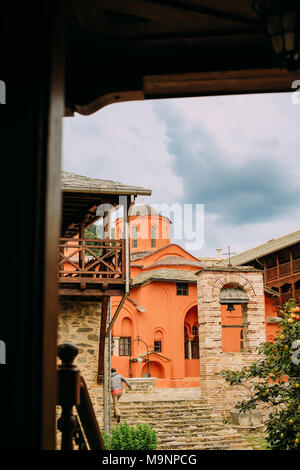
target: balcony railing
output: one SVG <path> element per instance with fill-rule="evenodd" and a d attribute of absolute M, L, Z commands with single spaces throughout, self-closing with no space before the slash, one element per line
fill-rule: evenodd
<path fill-rule="evenodd" d="M 277 268 L 277 266 L 271 268 L 267 268 L 266 271 L 266 282 L 290 275 L 294 273 L 296 273 L 300 272 L 300 259 L 296 259 L 291 262 L 286 262 L 288 263 L 280 264 Z"/>
<path fill-rule="evenodd" d="M 292 298 L 295 298 L 297 304 L 299 304 L 300 302 L 299 300 L 300 296 L 300 290 L 295 290 L 295 297 L 293 296 L 293 292 L 291 291 L 290 291 L 286 293 L 281 294 L 281 301 L 282 305 L 289 301 Z"/>
<path fill-rule="evenodd" d="M 79 284 L 81 289 L 85 289 L 88 284 L 94 288 L 101 284 L 108 284 L 112 285 L 119 284 L 124 284 L 126 279 L 125 258 L 125 244 L 124 240 L 112 240 L 88 239 L 78 238 L 74 239 L 66 238 L 61 238 L 59 243 L 58 264 L 58 279 L 60 284 L 69 285 Z"/>

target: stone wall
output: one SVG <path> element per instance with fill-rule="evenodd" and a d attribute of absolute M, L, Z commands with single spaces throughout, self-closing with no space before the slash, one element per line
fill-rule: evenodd
<path fill-rule="evenodd" d="M 101 429 L 103 428 L 103 385 L 97 383 L 98 356 L 99 348 L 99 336 L 101 312 L 101 302 L 92 302 L 64 301 L 60 303 L 58 318 L 58 344 L 66 342 L 71 342 L 78 346 L 79 353 L 74 362 L 78 367 L 86 382 L 96 415 Z"/>
<path fill-rule="evenodd" d="M 265 310 L 263 277 L 262 272 L 248 267 L 240 268 L 209 268 L 202 270 L 198 273 L 198 280 L 197 284 L 198 292 L 199 343 L 200 347 L 200 379 L 202 391 L 208 401 L 218 405 L 221 410 L 225 407 L 222 403 L 222 391 L 224 387 L 224 379 L 215 374 L 225 369 L 238 370 L 245 366 L 249 365 L 258 358 L 257 347 L 260 343 L 265 341 Z M 225 286 L 230 284 L 242 289 L 249 295 L 249 302 L 242 310 L 244 330 L 244 352 L 230 353 L 222 352 L 222 331 L 220 301 L 220 290 Z M 232 406 L 236 403 L 237 399 L 232 389 Z"/>
<path fill-rule="evenodd" d="M 143 377 L 141 378 L 131 378 L 127 379 L 130 384 L 132 388 L 132 390 L 131 390 L 127 388 L 127 392 L 130 393 L 136 392 L 143 393 L 150 393 L 154 392 L 155 384 L 157 379 L 154 377 Z"/>

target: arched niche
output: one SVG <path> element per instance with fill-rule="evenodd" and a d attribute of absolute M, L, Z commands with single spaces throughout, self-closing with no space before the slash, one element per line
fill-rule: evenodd
<path fill-rule="evenodd" d="M 164 367 L 160 362 L 156 361 L 150 361 L 149 366 L 150 370 L 150 375 L 151 377 L 155 377 L 159 379 L 165 378 L 165 371 Z M 148 365 L 146 364 L 145 364 L 142 370 L 142 374 L 143 376 L 147 374 L 148 372 Z"/>

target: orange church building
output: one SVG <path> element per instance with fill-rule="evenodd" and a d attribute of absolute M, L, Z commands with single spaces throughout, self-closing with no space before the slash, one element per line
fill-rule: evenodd
<path fill-rule="evenodd" d="M 196 258 L 179 246 L 170 242 L 170 220 L 159 213 L 149 206 L 144 204 L 131 207 L 129 221 L 131 265 L 131 281 L 130 292 L 113 327 L 112 334 L 113 342 L 111 364 L 120 373 L 127 377 L 157 377 L 155 387 L 200 387 L 200 377 L 199 331 L 198 314 L 197 273 L 208 266 L 208 260 Z M 222 347 L 223 352 L 242 352 L 243 348 L 242 304 L 247 301 L 240 290 L 236 299 L 237 291 L 228 284 L 225 297 L 221 299 Z M 278 293 L 265 286 L 266 339 L 271 341 L 277 329 L 276 319 L 278 314 Z M 119 218 L 116 222 L 115 231 L 115 239 L 122 238 L 123 226 L 123 219 Z M 112 315 L 116 309 L 120 299 L 112 298 Z M 219 262 L 218 258 L 210 260 L 210 264 Z"/>

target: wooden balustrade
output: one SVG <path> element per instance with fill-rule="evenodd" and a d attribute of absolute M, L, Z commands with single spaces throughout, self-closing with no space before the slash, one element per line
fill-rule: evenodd
<path fill-rule="evenodd" d="M 296 259 L 279 265 L 278 267 L 276 266 L 271 268 L 267 268 L 266 271 L 266 282 L 271 281 L 300 272 L 300 259 Z"/>
<path fill-rule="evenodd" d="M 64 293 L 68 294 L 68 290 L 73 289 L 79 289 L 82 291 L 86 289 L 97 289 L 104 285 L 109 285 L 111 289 L 115 289 L 122 288 L 126 281 L 125 250 L 125 241 L 112 239 L 107 240 L 76 238 L 72 239 L 68 238 L 61 238 L 59 243 L 58 256 L 58 280 L 60 285 L 60 289 L 64 289 Z M 112 295 L 119 295 L 123 293 L 118 292 Z"/>
<path fill-rule="evenodd" d="M 58 405 L 61 406 L 62 412 L 57 424 L 59 430 L 62 434 L 61 443 L 61 450 L 73 450 L 75 443 L 80 451 L 88 448 L 87 443 L 91 450 L 105 450 L 103 439 L 101 433 L 88 391 L 86 384 L 77 367 L 73 362 L 78 353 L 78 349 L 74 344 L 68 343 L 64 343 L 58 347 L 58 356 L 62 362 L 58 367 Z M 73 407 L 76 406 L 77 415 L 73 415 Z"/>
<path fill-rule="evenodd" d="M 292 264 L 291 262 L 287 262 L 279 265 L 279 273 L 280 277 L 285 276 L 291 274 L 292 270 Z"/>
<path fill-rule="evenodd" d="M 80 403 L 80 372 L 76 365 L 72 364 L 74 359 L 78 353 L 78 348 L 74 345 L 70 343 L 66 343 L 59 346 L 58 351 L 58 356 L 62 362 L 58 367 L 58 405 L 60 405 L 62 410 L 61 416 L 58 421 L 58 429 L 62 432 L 61 446 L 61 450 L 73 450 L 73 436 L 77 426 L 77 420 L 73 413 L 73 407 Z"/>
<path fill-rule="evenodd" d="M 300 272 L 300 259 L 295 259 L 297 260 L 293 260 L 293 269 L 294 273 L 299 272 Z"/>
<path fill-rule="evenodd" d="M 277 279 L 278 276 L 277 267 L 272 267 L 274 268 L 270 268 L 266 269 L 266 280 L 269 281 L 275 279 Z"/>

